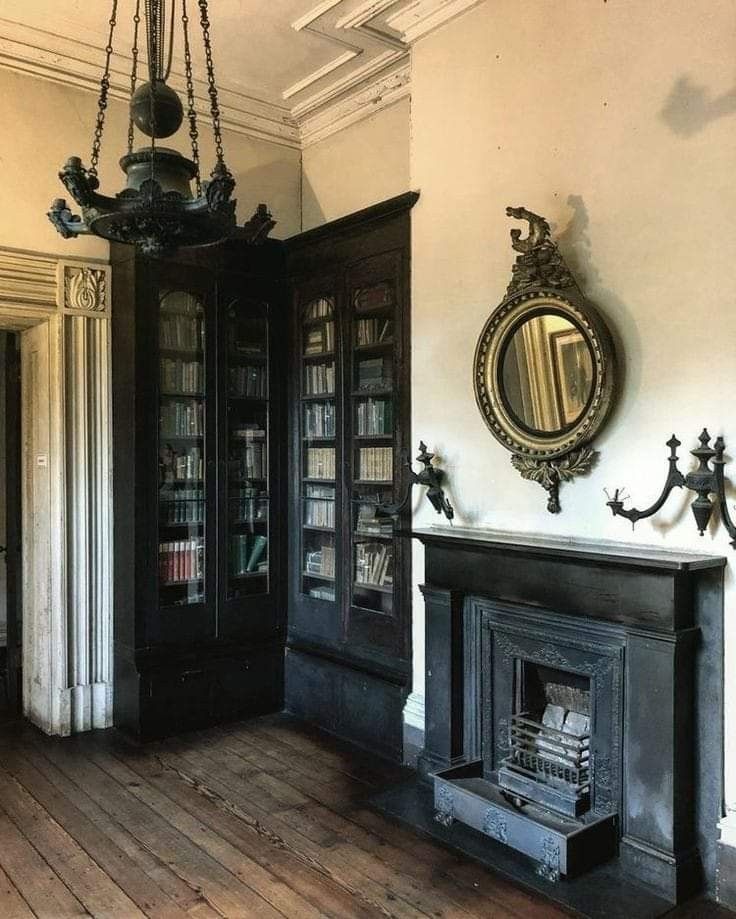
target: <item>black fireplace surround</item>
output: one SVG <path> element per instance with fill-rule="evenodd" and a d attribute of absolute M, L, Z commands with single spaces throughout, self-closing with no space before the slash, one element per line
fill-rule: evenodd
<path fill-rule="evenodd" d="M 577 851 L 570 849 L 570 874 L 583 872 L 578 880 L 549 884 L 550 895 L 585 914 L 596 915 L 596 896 L 627 886 L 625 915 L 658 915 L 657 902 L 677 903 L 703 889 L 713 894 L 717 824 L 723 812 L 723 558 L 537 539 L 458 528 L 418 530 L 406 536 L 420 539 L 426 548 L 426 606 L 425 746 L 418 760 L 423 780 L 438 785 L 433 801 L 428 789 L 409 806 L 389 794 L 381 807 L 418 825 L 417 807 L 434 808 L 442 825 L 429 831 L 514 875 L 500 845 L 506 838 L 506 822 L 494 805 L 485 811 L 485 824 L 462 816 L 472 794 L 463 801 L 463 786 L 492 788 L 488 800 L 492 806 L 501 771 L 506 789 L 519 787 L 523 800 L 528 791 L 529 761 L 508 746 L 518 726 L 519 709 L 538 696 L 535 713 L 523 712 L 520 729 L 541 718 L 545 687 L 582 700 L 576 707 L 589 712 L 590 738 L 584 740 L 584 766 L 590 769 L 588 788 L 552 805 L 599 827 Z M 461 819 L 476 829 L 453 828 L 453 798 Z M 609 862 L 585 875 L 586 860 Z M 636 887 L 642 885 L 642 898 L 636 899 Z"/>

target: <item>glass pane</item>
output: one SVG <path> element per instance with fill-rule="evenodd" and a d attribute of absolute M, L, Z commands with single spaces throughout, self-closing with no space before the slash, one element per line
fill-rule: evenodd
<path fill-rule="evenodd" d="M 302 560 L 302 593 L 316 599 L 334 601 L 336 578 L 336 444 L 337 424 L 335 395 L 335 340 L 334 299 L 327 297 L 313 299 L 302 310 L 302 348 L 301 436 L 302 442 L 301 498 L 303 507 L 301 546 Z"/>
<path fill-rule="evenodd" d="M 395 412 L 393 387 L 394 363 L 395 296 L 393 282 L 385 282 L 355 289 L 351 296 L 353 333 L 352 428 L 353 437 L 352 460 L 353 497 L 352 542 L 352 604 L 387 615 L 393 612 L 394 544 L 392 519 L 378 514 L 377 505 L 395 502 L 395 441 L 394 422 Z"/>
<path fill-rule="evenodd" d="M 205 597 L 205 413 L 204 309 L 200 298 L 186 291 L 171 291 L 160 300 L 159 349 L 160 354 L 159 451 L 159 595 L 161 606 L 185 605 L 203 602 Z"/>
<path fill-rule="evenodd" d="M 270 523 L 268 449 L 269 396 L 268 385 L 269 348 L 268 333 L 268 309 L 267 305 L 235 301 L 229 306 L 227 316 L 228 330 L 227 451 L 227 493 L 228 509 L 226 538 L 228 549 L 226 597 L 232 599 L 266 593 L 269 589 L 269 527 Z"/>

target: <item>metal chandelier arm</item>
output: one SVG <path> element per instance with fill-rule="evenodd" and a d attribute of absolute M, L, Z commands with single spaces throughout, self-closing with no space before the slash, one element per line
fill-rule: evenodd
<path fill-rule="evenodd" d="M 683 487 L 687 484 L 685 478 L 677 467 L 678 459 L 676 452 L 681 443 L 673 434 L 671 439 L 666 444 L 670 449 L 670 455 L 668 459 L 669 471 L 662 491 L 658 499 L 649 507 L 643 510 L 635 508 L 625 509 L 623 502 L 625 498 L 621 496 L 622 489 L 616 489 L 613 497 L 606 502 L 611 509 L 614 516 L 621 516 L 631 521 L 633 526 L 638 520 L 651 517 L 663 507 L 673 489 L 677 487 Z"/>

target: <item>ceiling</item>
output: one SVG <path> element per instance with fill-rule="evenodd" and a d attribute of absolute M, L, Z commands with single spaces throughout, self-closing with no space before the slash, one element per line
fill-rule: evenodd
<path fill-rule="evenodd" d="M 225 126 L 245 133 L 272 138 L 295 147 L 312 142 L 408 93 L 409 75 L 408 54 L 410 43 L 481 0 L 230 0 L 211 0 L 209 5 L 214 55 Z M 112 0 L 3 0 L 0 19 L 0 64 L 90 89 L 98 86 Z M 115 34 L 111 92 L 120 99 L 128 96 L 133 11 L 137 0 L 118 0 L 118 24 Z M 204 109 L 206 94 L 204 84 L 197 0 L 187 0 L 199 105 Z M 172 83 L 177 88 L 183 87 L 181 31 L 177 28 Z M 175 0 L 177 17 L 181 16 L 182 0 Z"/>

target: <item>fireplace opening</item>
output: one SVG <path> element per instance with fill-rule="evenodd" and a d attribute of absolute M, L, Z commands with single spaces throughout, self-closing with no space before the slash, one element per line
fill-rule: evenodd
<path fill-rule="evenodd" d="M 507 792 L 531 802 L 537 803 L 568 816 L 579 817 L 590 809 L 591 686 L 589 677 L 557 669 L 518 658 L 515 662 L 514 707 L 509 727 L 509 754 L 502 760 L 498 773 L 498 785 Z"/>

